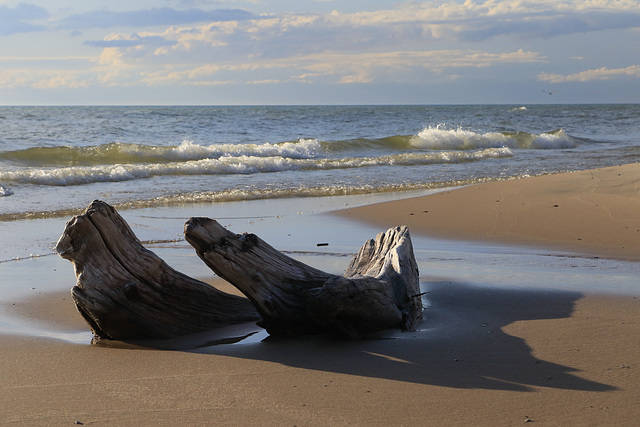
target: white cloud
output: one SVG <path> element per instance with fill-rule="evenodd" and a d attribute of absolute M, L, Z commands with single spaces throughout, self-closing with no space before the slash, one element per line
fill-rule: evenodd
<path fill-rule="evenodd" d="M 366 83 L 370 83 L 375 80 L 366 72 L 362 71 L 358 74 L 350 75 L 345 75 L 340 78 L 339 83 L 343 84 Z"/>
<path fill-rule="evenodd" d="M 256 85 L 265 84 L 273 84 L 284 83 L 284 81 L 275 79 L 266 79 L 264 80 L 260 80 L 248 81 L 245 83 L 250 84 Z"/>
<path fill-rule="evenodd" d="M 86 73 L 66 70 L 53 70 L 35 71 L 32 69 L 14 69 L 10 70 L 4 70 L 0 71 L 0 88 L 10 89 L 25 88 L 45 89 L 66 88 L 78 88 L 87 87 L 94 83 L 91 76 L 87 76 Z"/>
<path fill-rule="evenodd" d="M 220 76 L 232 74 L 234 83 L 247 83 L 302 82 L 327 81 L 338 83 L 370 83 L 376 81 L 388 82 L 413 80 L 418 81 L 423 78 L 425 71 L 438 74 L 445 74 L 448 69 L 487 67 L 499 64 L 544 62 L 545 58 L 537 53 L 522 50 L 495 54 L 480 51 L 458 50 L 437 50 L 433 51 L 408 51 L 354 54 L 325 52 L 286 58 L 266 59 L 259 59 L 248 62 L 237 62 L 225 64 L 208 64 L 192 68 L 186 67 L 179 69 L 174 65 L 167 66 L 150 73 L 142 73 L 140 82 L 150 85 L 175 84 L 200 85 L 210 81 L 220 82 Z M 124 83 L 131 77 L 131 69 L 122 68 L 122 79 Z M 269 78 L 255 79 L 256 72 Z M 113 75 L 114 84 L 118 77 L 117 73 Z M 455 75 L 446 78 L 460 78 Z M 113 65 L 109 70 L 114 71 Z"/>
<path fill-rule="evenodd" d="M 49 89 L 54 88 L 74 88 L 87 87 L 96 82 L 96 74 L 93 68 L 98 62 L 98 57 L 76 56 L 70 56 L 60 57 L 49 56 L 45 57 L 0 57 L 0 88 L 6 88 L 10 89 L 23 88 Z"/>
<path fill-rule="evenodd" d="M 63 71 L 48 73 L 51 76 L 44 76 L 39 80 L 33 82 L 30 87 L 38 89 L 70 88 L 71 89 L 82 88 L 87 87 L 94 83 L 82 78 L 81 74 L 75 73 L 69 73 L 67 70 Z"/>
<path fill-rule="evenodd" d="M 0 57 L 0 62 L 26 62 L 24 63 L 33 62 L 42 62 L 44 63 L 72 61 L 95 61 L 98 57 L 90 56 L 67 56 L 57 57 L 53 56 L 39 57 L 22 57 L 16 56 L 8 57 Z"/>
<path fill-rule="evenodd" d="M 633 65 L 625 68 L 611 69 L 604 67 L 598 69 L 588 70 L 573 74 L 565 75 L 550 73 L 540 73 L 538 77 L 540 81 L 546 81 L 552 83 L 577 82 L 585 82 L 597 80 L 607 80 L 620 77 L 631 77 L 640 78 L 640 65 Z"/>

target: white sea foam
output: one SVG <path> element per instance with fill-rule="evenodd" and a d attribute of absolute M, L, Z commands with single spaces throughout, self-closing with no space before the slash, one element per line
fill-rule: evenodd
<path fill-rule="evenodd" d="M 441 163 L 453 163 L 512 156 L 510 149 L 503 147 L 471 151 L 412 152 L 375 157 L 325 158 L 320 159 L 306 158 L 298 159 L 279 156 L 267 157 L 259 157 L 243 155 L 237 156 L 227 156 L 179 162 L 144 164 L 128 164 L 93 166 L 77 166 L 57 168 L 26 168 L 12 171 L 0 172 L 0 177 L 3 181 L 56 186 L 79 185 L 100 182 L 115 182 L 149 178 L 155 176 L 186 175 L 250 174 L 288 171 L 344 169 L 383 166 L 404 165 L 423 165 Z"/>
<path fill-rule="evenodd" d="M 226 144 L 200 145 L 190 141 L 184 141 L 178 146 L 167 151 L 165 155 L 167 158 L 176 160 L 214 158 L 226 156 L 241 156 L 270 157 L 279 156 L 291 158 L 315 158 L 322 154 L 322 146 L 319 141 L 312 139 L 301 139 L 295 142 L 286 142 L 275 144 L 270 143 L 258 144 Z"/>
<path fill-rule="evenodd" d="M 484 148 L 494 148 L 505 147 L 517 149 L 559 149 L 576 147 L 577 142 L 562 129 L 552 132 L 539 134 L 539 135 L 522 132 L 511 134 L 505 134 L 497 132 L 479 133 L 459 128 L 455 129 L 446 129 L 442 124 L 435 127 L 431 126 L 424 129 L 411 139 L 411 145 L 416 148 L 436 150 L 470 150 Z"/>
<path fill-rule="evenodd" d="M 416 137 L 411 139 L 411 145 L 417 148 L 423 148 L 435 150 L 465 150 L 481 148 L 487 148 L 506 147 L 514 145 L 514 141 L 510 138 L 500 133 L 489 133 L 481 134 L 471 131 L 460 129 L 446 129 L 441 124 L 435 127 L 431 126 L 422 130 Z"/>
<path fill-rule="evenodd" d="M 14 194 L 12 190 L 2 185 L 0 185 L 0 197 L 9 196 L 13 194 Z"/>
<path fill-rule="evenodd" d="M 531 148 L 544 149 L 554 149 L 573 148 L 577 145 L 576 141 L 572 138 L 563 130 L 559 130 L 551 133 L 543 133 L 535 137 L 531 145 Z"/>

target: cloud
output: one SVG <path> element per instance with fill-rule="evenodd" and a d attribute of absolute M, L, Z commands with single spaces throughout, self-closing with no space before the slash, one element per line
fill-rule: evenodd
<path fill-rule="evenodd" d="M 229 3 L 237 3 L 241 2 L 248 3 L 253 3 L 258 4 L 263 0 L 179 0 L 178 2 L 180 7 L 194 7 L 198 6 L 218 4 Z"/>
<path fill-rule="evenodd" d="M 258 70 L 269 75 L 246 77 L 244 81 L 263 82 L 288 80 L 310 82 L 330 78 L 333 82 L 352 83 L 372 82 L 382 78 L 390 81 L 396 73 L 398 79 L 413 79 L 411 72 L 417 70 L 420 76 L 426 70 L 442 74 L 453 68 L 486 67 L 501 63 L 545 62 L 545 57 L 536 52 L 521 50 L 504 53 L 486 52 L 476 49 L 437 49 L 438 37 L 428 23 L 434 21 L 450 23 L 449 27 L 456 30 L 465 26 L 456 24 L 459 15 L 467 22 L 475 4 L 468 2 L 463 5 L 444 5 L 429 10 L 428 18 L 416 12 L 413 8 L 342 15 L 336 12 L 328 14 L 299 14 L 265 15 L 258 19 L 218 21 L 192 26 L 172 26 L 160 32 L 149 31 L 134 35 L 110 35 L 103 40 L 87 42 L 93 46 L 104 47 L 100 62 L 108 71 L 110 84 L 117 84 L 120 69 L 123 83 L 133 77 L 132 68 L 141 67 L 138 74 L 143 84 L 201 84 L 209 79 L 217 81 L 238 80 L 239 76 L 220 76 L 227 72 L 252 72 Z M 493 14 L 500 12 L 487 6 L 482 13 Z M 510 3 L 512 7 L 501 13 L 513 12 L 516 3 Z M 297 80 L 296 75 L 306 77 Z"/>
<path fill-rule="evenodd" d="M 285 83 L 286 81 L 279 80 L 275 79 L 264 79 L 266 80 L 261 80 L 247 81 L 246 84 L 258 85 L 265 84 L 272 84 Z"/>
<path fill-rule="evenodd" d="M 243 62 L 232 62 L 225 64 L 205 64 L 194 67 L 169 64 L 152 72 L 140 72 L 139 83 L 155 86 L 169 84 L 194 85 L 219 84 L 225 82 L 258 84 L 292 82 L 304 83 L 325 82 L 345 84 L 380 82 L 419 82 L 425 77 L 425 73 L 441 75 L 448 80 L 460 78 L 457 74 L 446 75 L 449 69 L 484 68 L 499 64 L 545 62 L 546 58 L 535 52 L 519 50 L 514 52 L 490 53 L 473 50 L 435 50 L 433 51 L 403 51 L 353 54 L 349 53 L 322 52 L 283 58 L 261 58 Z M 132 78 L 131 67 L 122 65 L 122 58 L 117 57 L 108 62 L 103 61 L 110 73 L 110 84 L 129 84 L 127 79 Z M 120 66 L 122 70 L 122 75 L 117 74 Z M 256 79 L 255 75 L 260 75 L 261 79 Z"/>
<path fill-rule="evenodd" d="M 536 2 L 524 7 L 525 2 L 489 2 L 478 4 L 468 1 L 464 4 L 424 5 L 393 10 L 344 14 L 336 12 L 325 14 L 314 13 L 298 14 L 262 15 L 259 19 L 219 20 L 196 25 L 170 26 L 163 31 L 148 31 L 133 35 L 113 34 L 100 41 L 88 41 L 89 45 L 105 48 L 99 61 L 105 70 L 102 79 L 110 84 L 135 84 L 133 80 L 146 85 L 185 84 L 193 85 L 227 81 L 259 83 L 290 81 L 310 83 L 320 81 L 340 83 L 368 83 L 376 81 L 409 80 L 424 78 L 424 71 L 461 78 L 460 73 L 450 72 L 457 68 L 489 67 L 497 64 L 539 62 L 547 61 L 544 56 L 532 51 L 518 50 L 504 53 L 486 52 L 476 49 L 436 49 L 437 42 L 476 37 L 480 28 L 486 28 L 484 37 L 498 32 L 490 29 L 494 23 L 532 10 L 547 10 Z M 475 24 L 473 36 L 469 26 Z M 256 70 L 263 74 L 256 79 Z"/>
<path fill-rule="evenodd" d="M 54 62 L 79 61 L 95 61 L 98 59 L 94 56 L 58 56 L 60 57 L 52 56 L 44 56 L 40 57 L 36 56 L 28 57 L 23 57 L 13 56 L 11 57 L 5 56 L 0 58 L 0 62 L 11 63 L 26 62 L 24 63 L 37 62 L 48 63 L 50 64 Z"/>
<path fill-rule="evenodd" d="M 98 57 L 74 56 L 48 57 L 0 57 L 0 88 L 5 89 L 30 88 L 41 89 L 68 88 L 78 88 L 89 87 L 97 82 L 97 75 L 94 68 L 98 62 Z"/>
<path fill-rule="evenodd" d="M 33 69 L 12 69 L 0 71 L 0 88 L 7 89 L 25 88 L 46 89 L 67 88 L 72 89 L 88 87 L 95 83 L 95 77 L 89 73 L 64 69 L 35 70 Z"/>
<path fill-rule="evenodd" d="M 516 0 L 476 2 L 468 0 L 463 3 L 448 3 L 437 5 L 432 3 L 414 4 L 396 9 L 343 14 L 336 12 L 327 14 L 309 13 L 256 16 L 248 12 L 235 9 L 206 12 L 178 11 L 171 9 L 153 9 L 154 13 L 139 11 L 114 14 L 89 13 L 100 22 L 93 22 L 83 14 L 82 25 L 114 25 L 119 20 L 140 26 L 164 23 L 168 24 L 164 31 L 144 33 L 147 36 L 158 36 L 174 43 L 160 52 L 153 43 L 148 46 L 147 57 L 152 62 L 230 61 L 250 58 L 279 58 L 315 52 L 353 52 L 407 50 L 423 50 L 438 43 L 476 43 L 499 37 L 515 39 L 545 38 L 572 33 L 611 29 L 640 28 L 640 12 L 634 0 L 577 0 L 560 3 L 555 0 Z M 139 45 L 132 42 L 91 42 L 94 46 L 126 48 Z M 134 56 L 137 60 L 144 56 L 145 52 L 137 51 Z M 187 25 L 196 19 L 203 24 Z M 125 61 L 128 53 L 123 50 L 122 57 Z"/>
<path fill-rule="evenodd" d="M 272 84 L 284 82 L 354 84 L 386 82 L 403 82 L 420 83 L 436 77 L 440 81 L 462 79 L 473 69 L 495 67 L 506 64 L 547 63 L 547 56 L 530 48 L 521 49 L 523 39 L 546 39 L 567 34 L 636 28 L 640 28 L 640 11 L 636 0 L 520 0 L 467 0 L 463 2 L 405 2 L 395 9 L 344 13 L 294 13 L 258 15 L 242 9 L 189 9 L 157 8 L 124 12 L 96 11 L 68 16 L 57 22 L 57 28 L 79 31 L 131 26 L 131 32 L 115 32 L 97 40 L 86 40 L 84 45 L 95 47 L 99 60 L 67 80 L 63 79 L 59 67 L 46 76 L 35 69 L 33 79 L 21 80 L 17 73 L 6 80 L 15 84 L 47 86 L 76 84 L 117 86 L 220 85 L 233 83 Z M 625 73 L 635 75 L 634 67 L 619 70 L 599 69 L 571 75 L 542 73 L 538 79 L 549 82 L 612 78 Z M 47 14 L 41 9 L 30 9 L 25 6 L 18 18 L 18 8 L 10 9 L 16 14 L 11 22 L 28 24 L 30 19 L 40 19 Z M 490 45 L 486 40 L 497 40 L 500 44 Z M 213 2 L 194 0 L 193 5 Z"/>
<path fill-rule="evenodd" d="M 84 88 L 90 86 L 91 82 L 85 79 L 81 78 L 79 74 L 75 73 L 70 73 L 67 71 L 61 71 L 59 72 L 49 73 L 50 75 L 33 82 L 30 86 L 36 89 L 49 89 L 66 88 L 71 89 Z"/>
<path fill-rule="evenodd" d="M 326 17 L 326 21 L 332 23 L 336 26 L 350 28 L 364 34 L 368 28 L 387 29 L 387 35 L 399 38 L 430 40 L 443 40 L 461 42 L 478 42 L 502 36 L 521 38 L 546 38 L 568 34 L 615 29 L 640 28 L 640 11 L 636 0 L 594 0 L 590 1 L 578 0 L 559 2 L 555 0 L 504 0 L 489 0 L 482 2 L 468 0 L 463 3 L 451 3 L 438 4 L 431 2 L 413 3 L 394 10 L 383 10 L 345 14 L 336 12 Z"/>
<path fill-rule="evenodd" d="M 598 69 L 588 70 L 573 74 L 565 75 L 550 73 L 540 73 L 538 77 L 540 81 L 544 81 L 552 83 L 577 82 L 585 82 L 597 80 L 607 80 L 620 77 L 631 77 L 640 78 L 640 65 L 633 65 L 628 67 L 615 69 L 611 69 L 604 67 Z"/>
<path fill-rule="evenodd" d="M 85 41 L 85 44 L 96 47 L 107 48 L 127 48 L 146 45 L 149 46 L 153 46 L 157 47 L 174 45 L 176 42 L 168 40 L 160 36 L 141 36 L 138 34 L 133 34 L 129 36 L 116 35 L 106 39 L 94 41 Z"/>
<path fill-rule="evenodd" d="M 120 27 L 132 27 L 136 28 L 154 26 L 165 26 L 182 25 L 203 22 L 246 20 L 257 17 L 252 13 L 241 9 L 220 9 L 210 10 L 192 9 L 180 10 L 169 8 L 153 8 L 145 10 L 125 11 L 116 12 L 104 10 L 72 15 L 63 18 L 59 23 L 59 28 L 75 30 Z"/>
<path fill-rule="evenodd" d="M 45 30 L 45 27 L 28 23 L 28 21 L 47 18 L 48 14 L 45 9 L 37 6 L 22 3 L 14 8 L 0 5 L 0 36 L 7 36 L 13 34 Z"/>

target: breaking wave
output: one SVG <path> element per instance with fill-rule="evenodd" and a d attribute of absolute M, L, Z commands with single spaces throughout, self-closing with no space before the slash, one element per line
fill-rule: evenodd
<path fill-rule="evenodd" d="M 320 141 L 313 138 L 277 143 L 249 144 L 221 144 L 201 145 L 187 140 L 176 146 L 162 146 L 113 142 L 100 145 L 79 147 L 63 146 L 30 148 L 22 150 L 0 152 L 0 160 L 6 167 L 0 167 L 0 182 L 52 186 L 69 186 L 105 182 L 129 181 L 161 176 L 226 175 L 244 175 L 291 171 L 319 171 L 394 166 L 412 166 L 459 163 L 512 157 L 517 149 L 562 149 L 578 146 L 579 140 L 570 136 L 561 129 L 547 133 L 535 134 L 525 132 L 507 133 L 492 132 L 482 133 L 461 129 L 447 129 L 442 126 L 429 126 L 415 135 L 398 135 L 375 139 L 363 138 L 339 141 Z M 0 197 L 13 194 L 10 189 L 0 185 Z"/>
<path fill-rule="evenodd" d="M 264 158 L 311 159 L 326 158 L 328 154 L 347 151 L 355 156 L 369 154 L 371 149 L 405 151 L 426 150 L 471 150 L 491 148 L 530 149 L 554 149 L 571 148 L 578 145 L 579 140 L 568 135 L 561 129 L 546 133 L 534 134 L 525 132 L 507 133 L 492 132 L 482 133 L 461 129 L 446 129 L 441 125 L 427 127 L 415 135 L 398 135 L 375 139 L 362 138 L 342 141 L 319 141 L 313 138 L 277 143 L 251 144 L 220 144 L 202 145 L 187 140 L 176 146 L 162 146 L 114 142 L 95 146 L 75 147 L 67 146 L 37 147 L 13 151 L 0 152 L 0 160 L 19 166 L 81 166 L 135 164 L 157 164 L 214 159 L 235 158 Z"/>
<path fill-rule="evenodd" d="M 6 182 L 16 182 L 26 184 L 61 186 L 78 185 L 102 182 L 114 182 L 150 178 L 156 176 L 243 174 L 250 174 L 289 171 L 302 171 L 346 169 L 381 166 L 414 166 L 443 163 L 456 163 L 476 161 L 491 158 L 512 157 L 512 151 L 507 148 L 489 148 L 475 151 L 409 152 L 394 155 L 338 158 L 292 158 L 280 156 L 262 157 L 244 155 L 236 156 L 224 156 L 212 159 L 190 160 L 182 162 L 158 163 L 138 163 L 91 166 L 79 166 L 36 168 L 24 168 L 12 171 L 0 172 L 0 179 Z"/>
<path fill-rule="evenodd" d="M 578 140 L 568 135 L 565 131 L 561 129 L 546 133 L 534 134 L 525 132 L 507 133 L 494 132 L 480 133 L 462 129 L 445 129 L 441 126 L 434 127 L 430 126 L 411 139 L 411 145 L 415 147 L 434 150 L 466 150 L 482 148 L 508 147 L 514 149 L 560 149 L 573 148 L 578 145 Z"/>
<path fill-rule="evenodd" d="M 0 158 L 17 164 L 31 166 L 82 165 L 128 164 L 133 163 L 166 163 L 170 162 L 216 158 L 228 156 L 235 156 L 269 157 L 278 156 L 293 158 L 312 158 L 318 156 L 322 151 L 321 144 L 313 139 L 302 139 L 295 142 L 285 142 L 278 144 L 224 144 L 202 145 L 196 144 L 191 141 L 185 141 L 177 146 L 155 146 L 139 144 L 121 143 L 112 143 L 95 146 L 81 147 L 60 146 L 56 147 L 40 147 L 0 153 Z"/>

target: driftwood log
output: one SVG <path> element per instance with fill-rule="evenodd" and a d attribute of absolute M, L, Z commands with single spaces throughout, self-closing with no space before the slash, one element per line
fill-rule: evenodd
<path fill-rule="evenodd" d="M 125 339 L 163 339 L 201 332 L 229 325 L 258 320 L 259 316 L 251 302 L 245 298 L 225 293 L 203 282 L 198 281 L 174 270 L 156 255 L 142 245 L 123 218 L 110 206 L 103 202 L 94 201 L 83 214 L 70 219 L 55 249 L 62 257 L 71 261 L 74 267 L 77 281 L 71 293 L 77 308 L 94 333 L 94 338 Z"/>
<path fill-rule="evenodd" d="M 253 302 L 262 318 L 260 325 L 272 335 L 290 336 L 318 332 L 335 332 L 351 337 L 357 337 L 365 333 L 390 328 L 413 330 L 422 319 L 422 302 L 419 287 L 419 275 L 407 226 L 392 228 L 365 243 L 342 277 L 327 273 L 304 264 L 281 253 L 253 234 L 236 235 L 209 218 L 192 218 L 185 224 L 185 237 L 203 261 L 217 274 L 235 286 Z"/>
<path fill-rule="evenodd" d="M 200 257 L 213 271 L 243 292 L 249 299 L 225 293 L 174 270 L 155 254 L 144 247 L 121 216 L 110 205 L 95 200 L 84 213 L 69 220 L 56 247 L 58 253 L 73 263 L 77 279 L 71 293 L 76 306 L 93 331 L 95 339 L 135 340 L 172 338 L 261 319 L 261 324 L 271 335 L 290 336 L 310 333 L 331 332 L 354 337 L 370 332 L 390 328 L 413 330 L 422 319 L 422 302 L 419 288 L 418 271 L 407 227 L 395 227 L 365 243 L 342 276 L 326 273 L 284 255 L 253 234 L 235 235 L 209 218 L 192 218 L 185 224 L 185 236 Z"/>

